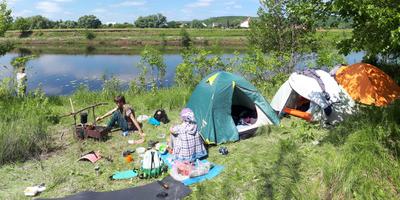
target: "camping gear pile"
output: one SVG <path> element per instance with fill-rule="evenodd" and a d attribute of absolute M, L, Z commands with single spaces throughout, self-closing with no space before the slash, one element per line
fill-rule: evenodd
<path fill-rule="evenodd" d="M 148 123 L 154 126 L 160 126 L 161 124 L 161 123 L 165 124 L 169 123 L 170 119 L 169 121 L 168 115 L 167 115 L 165 110 L 163 109 L 158 109 L 153 116 L 154 117 L 152 117 L 148 119 Z"/>

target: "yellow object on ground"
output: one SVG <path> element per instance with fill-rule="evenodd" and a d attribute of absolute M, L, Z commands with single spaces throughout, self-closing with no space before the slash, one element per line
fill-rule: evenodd
<path fill-rule="evenodd" d="M 348 66 L 345 66 L 340 68 L 336 73 L 336 79 L 339 84 L 345 89 L 354 100 L 367 105 L 384 106 L 389 104 L 400 97 L 400 88 L 392 78 L 388 75 L 378 68 L 370 64 L 362 63 L 359 63 Z"/>

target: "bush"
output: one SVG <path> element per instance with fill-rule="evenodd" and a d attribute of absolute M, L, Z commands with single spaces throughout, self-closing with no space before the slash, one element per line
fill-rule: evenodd
<path fill-rule="evenodd" d="M 155 90 L 161 84 L 165 77 L 166 73 L 166 65 L 164 61 L 164 58 L 160 51 L 154 48 L 146 46 L 144 50 L 141 53 L 141 59 L 139 63 L 138 62 L 138 66 L 141 70 L 141 73 L 139 75 L 139 81 L 142 87 L 147 87 L 147 82 L 146 81 L 148 74 L 149 74 L 152 81 L 150 82 L 151 86 L 152 89 Z"/>
<path fill-rule="evenodd" d="M 177 66 L 176 70 L 175 81 L 178 86 L 183 87 L 194 87 L 199 82 L 206 76 L 212 72 L 220 70 L 231 71 L 230 65 L 237 61 L 234 59 L 230 59 L 231 63 L 227 64 L 222 60 L 222 56 L 214 52 L 209 50 L 203 49 L 190 48 L 182 53 L 183 62 Z"/>
<path fill-rule="evenodd" d="M 121 92 L 122 92 L 122 89 L 120 80 L 114 77 L 113 77 L 109 80 L 104 80 L 102 94 L 109 98 L 112 98 L 116 96 Z"/>
<path fill-rule="evenodd" d="M 189 34 L 186 30 L 185 28 L 182 28 L 180 32 L 181 40 L 181 42 L 182 46 L 188 48 L 190 45 L 191 47 L 191 39 Z"/>
<path fill-rule="evenodd" d="M 85 38 L 89 40 L 92 40 L 96 38 L 96 35 L 92 32 L 90 31 L 86 31 L 85 34 Z"/>
<path fill-rule="evenodd" d="M 49 109 L 48 99 L 41 94 L 31 95 L 25 98 L 18 98 L 14 96 L 9 92 L 4 94 L 4 88 L 8 86 L 3 85 L 1 88 L 2 94 L 0 98 L 0 158 L 0 165 L 11 162 L 23 161 L 33 156 L 36 156 L 50 147 L 49 142 L 49 136 L 47 132 L 47 128 L 49 124 L 48 120 L 52 110 Z"/>

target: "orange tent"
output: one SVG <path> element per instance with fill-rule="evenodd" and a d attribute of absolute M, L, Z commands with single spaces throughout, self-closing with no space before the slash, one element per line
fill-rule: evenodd
<path fill-rule="evenodd" d="M 361 103 L 369 105 L 382 106 L 388 105 L 396 99 L 400 98 L 400 88 L 391 77 L 382 71 L 378 68 L 370 64 L 362 63 L 359 63 L 348 66 L 344 66 L 339 69 L 336 73 L 336 79 L 339 84 L 346 90 L 353 99 Z"/>

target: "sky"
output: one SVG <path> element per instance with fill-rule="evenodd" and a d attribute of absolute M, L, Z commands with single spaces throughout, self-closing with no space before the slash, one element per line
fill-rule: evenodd
<path fill-rule="evenodd" d="M 259 0 L 6 0 L 9 6 L 13 11 L 13 17 L 21 16 L 24 17 L 36 15 L 42 15 L 53 20 L 76 20 L 81 16 L 89 14 L 95 14 L 103 23 L 114 22 L 122 23 L 123 22 L 134 22 L 138 16 L 144 16 L 157 13 L 160 13 L 166 16 L 168 21 L 177 20 L 183 20 L 204 19 L 217 16 L 256 16 L 259 5 Z"/>

